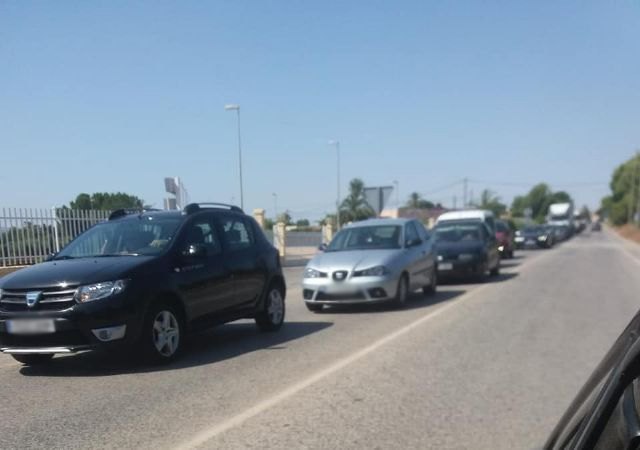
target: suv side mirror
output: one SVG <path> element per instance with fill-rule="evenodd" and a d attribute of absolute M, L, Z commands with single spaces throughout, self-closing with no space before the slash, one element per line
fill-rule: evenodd
<path fill-rule="evenodd" d="M 185 256 L 194 257 L 202 257 L 206 256 L 207 252 L 207 247 L 203 244 L 190 244 L 187 248 L 187 249 L 183 251 L 183 255 Z"/>
<path fill-rule="evenodd" d="M 44 261 L 50 261 L 54 259 L 57 254 L 57 252 L 51 252 L 45 257 Z"/>
<path fill-rule="evenodd" d="M 328 245 L 325 243 L 323 243 L 318 246 L 318 250 L 323 252 L 327 249 Z"/>

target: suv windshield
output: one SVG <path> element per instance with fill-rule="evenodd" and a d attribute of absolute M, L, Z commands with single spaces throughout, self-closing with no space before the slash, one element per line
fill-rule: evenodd
<path fill-rule="evenodd" d="M 355 250 L 382 249 L 396 249 L 401 248 L 400 240 L 401 232 L 401 227 L 396 225 L 381 225 L 379 226 L 367 226 L 348 228 L 339 232 L 331 242 L 326 251 L 329 252 Z"/>
<path fill-rule="evenodd" d="M 453 222 L 448 222 L 444 224 L 437 225 L 434 229 L 435 242 L 453 242 L 476 241 L 482 239 L 481 225 L 477 223 L 467 222 L 461 222 L 457 223 Z"/>
<path fill-rule="evenodd" d="M 54 259 L 65 259 L 107 256 L 130 255 L 156 255 L 161 253 L 169 244 L 173 238 L 177 229 L 181 222 L 180 217 L 170 218 L 164 218 L 146 217 L 139 220 L 128 220 L 104 222 L 93 227 L 73 241 L 58 254 Z"/>

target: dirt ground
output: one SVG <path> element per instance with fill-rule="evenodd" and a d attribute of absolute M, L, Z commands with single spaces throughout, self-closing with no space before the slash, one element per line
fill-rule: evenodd
<path fill-rule="evenodd" d="M 627 239 L 640 243 L 640 228 L 634 225 L 628 224 L 623 226 L 615 228 L 619 235 Z"/>

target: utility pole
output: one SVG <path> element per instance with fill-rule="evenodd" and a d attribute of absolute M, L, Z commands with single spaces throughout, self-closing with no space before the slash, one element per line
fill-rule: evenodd
<path fill-rule="evenodd" d="M 463 198 L 462 207 L 464 210 L 467 206 L 467 190 L 468 178 L 465 177 L 463 180 Z"/>
<path fill-rule="evenodd" d="M 453 195 L 453 208 L 454 210 L 457 209 L 457 196 L 455 195 Z"/>

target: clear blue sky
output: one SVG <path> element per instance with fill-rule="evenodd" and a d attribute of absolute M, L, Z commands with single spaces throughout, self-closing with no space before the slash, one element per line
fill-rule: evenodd
<path fill-rule="evenodd" d="M 411 190 L 426 193 L 465 177 L 488 182 L 469 184 L 476 195 L 487 186 L 507 200 L 528 189 L 527 184 L 546 180 L 556 189 L 567 189 L 578 202 L 596 206 L 606 191 L 612 169 L 640 147 L 640 5 L 637 1 L 499 2 L 371 1 L 367 2 L 234 1 L 208 2 L 131 2 L 127 1 L 1 2 L 0 12 L 0 206 L 47 207 L 68 202 L 79 192 L 127 191 L 161 207 L 164 176 L 182 176 L 194 200 L 238 201 L 235 116 L 223 110 L 225 102 L 241 104 L 245 171 L 245 209 L 260 207 L 273 211 L 273 191 L 278 194 L 279 209 L 289 208 L 296 217 L 317 217 L 333 208 L 335 197 L 335 153 L 326 140 L 340 139 L 343 156 L 343 193 L 350 178 L 362 177 L 367 185 L 388 184 L 397 178 L 403 199 Z M 462 190 L 458 185 L 426 196 L 449 204 Z M 601 183 L 584 186 L 562 185 L 578 182 Z"/>

